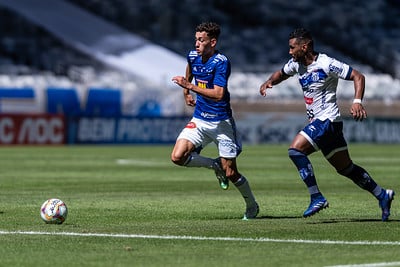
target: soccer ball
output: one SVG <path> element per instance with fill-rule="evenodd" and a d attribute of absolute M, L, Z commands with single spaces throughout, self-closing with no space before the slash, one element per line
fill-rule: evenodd
<path fill-rule="evenodd" d="M 62 200 L 54 198 L 52 198 L 47 200 L 42 204 L 40 212 L 41 217 L 45 223 L 50 224 L 62 224 L 66 219 L 68 212 L 67 206 L 66 205 Z"/>

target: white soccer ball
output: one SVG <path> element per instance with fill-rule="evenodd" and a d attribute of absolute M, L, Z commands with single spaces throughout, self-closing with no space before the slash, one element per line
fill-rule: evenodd
<path fill-rule="evenodd" d="M 40 212 L 41 217 L 45 223 L 52 224 L 62 224 L 66 219 L 68 212 L 68 210 L 66 204 L 61 200 L 56 198 L 52 198 L 47 200 L 42 204 Z"/>

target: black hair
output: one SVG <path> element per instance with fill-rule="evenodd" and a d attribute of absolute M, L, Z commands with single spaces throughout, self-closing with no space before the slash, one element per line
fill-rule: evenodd
<path fill-rule="evenodd" d="M 203 22 L 196 27 L 196 32 L 206 32 L 208 36 L 212 39 L 213 38 L 218 39 L 220 34 L 220 27 L 217 23 L 211 22 Z"/>
<path fill-rule="evenodd" d="M 311 46 L 312 48 L 313 44 L 313 38 L 309 30 L 302 28 L 297 28 L 289 34 L 289 39 L 291 39 L 295 38 L 299 40 L 299 41 L 308 42 Z"/>

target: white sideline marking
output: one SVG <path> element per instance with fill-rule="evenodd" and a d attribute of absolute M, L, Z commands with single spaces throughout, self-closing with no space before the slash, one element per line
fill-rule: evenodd
<path fill-rule="evenodd" d="M 257 242 L 291 243 L 312 244 L 352 245 L 377 245 L 400 246 L 400 241 L 357 241 L 323 240 L 312 240 L 290 239 L 283 239 L 261 238 L 246 238 L 224 237 L 212 237 L 190 236 L 159 235 L 128 234 L 114 234 L 92 233 L 61 232 L 19 231 L 0 231 L 0 235 L 43 235 L 66 236 L 93 237 L 106 237 L 119 238 L 154 239 L 177 240 L 195 240 L 218 241 Z"/>
<path fill-rule="evenodd" d="M 360 264 L 346 265 L 342 265 L 326 266 L 327 267 L 379 267 L 396 266 L 400 266 L 400 262 L 380 262 L 382 263 L 378 263 Z"/>

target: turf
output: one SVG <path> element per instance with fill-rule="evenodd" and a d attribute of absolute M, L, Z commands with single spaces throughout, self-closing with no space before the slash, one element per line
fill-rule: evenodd
<path fill-rule="evenodd" d="M 0 156 L 0 266 L 259 266 L 326 266 L 381 263 L 400 266 L 400 217 L 397 199 L 393 202 L 391 220 L 385 223 L 380 221 L 381 214 L 377 200 L 345 178 L 338 175 L 317 152 L 311 158 L 320 187 L 330 203 L 329 208 L 310 218 L 304 219 L 301 215 L 309 203 L 309 196 L 293 165 L 287 157 L 287 147 L 283 145 L 265 145 L 261 146 L 247 146 L 238 160 L 239 169 L 250 181 L 261 208 L 258 220 L 241 221 L 244 210 L 244 202 L 233 185 L 226 192 L 220 189 L 212 171 L 199 168 L 186 168 L 175 166 L 168 160 L 172 146 L 77 146 L 55 147 L 2 147 Z M 400 161 L 398 157 L 400 145 L 381 145 L 351 144 L 350 150 L 353 160 L 366 168 L 381 186 L 396 189 L 400 195 Z M 69 213 L 66 222 L 61 225 L 48 225 L 41 221 L 39 210 L 45 199 L 58 197 L 68 204 Z M 216 157 L 215 147 L 204 150 L 205 155 Z"/>

